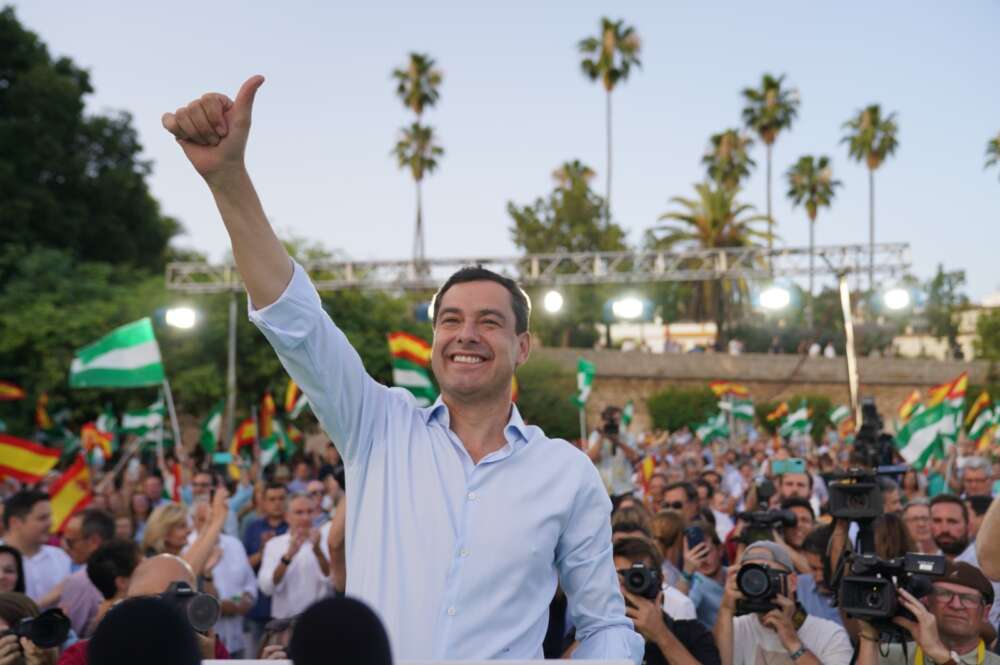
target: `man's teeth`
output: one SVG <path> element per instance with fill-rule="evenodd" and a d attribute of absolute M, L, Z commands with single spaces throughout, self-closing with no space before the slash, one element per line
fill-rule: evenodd
<path fill-rule="evenodd" d="M 476 356 L 466 355 L 457 355 L 453 356 L 453 362 L 474 364 L 478 363 L 483 362 L 482 358 Z"/>

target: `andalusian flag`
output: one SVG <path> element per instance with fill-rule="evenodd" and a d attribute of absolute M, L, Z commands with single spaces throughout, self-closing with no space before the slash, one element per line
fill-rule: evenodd
<path fill-rule="evenodd" d="M 395 386 L 406 388 L 413 394 L 419 406 L 429 406 L 437 398 L 438 392 L 432 381 L 429 369 L 431 357 L 431 345 L 421 339 L 406 332 L 393 332 L 388 335 L 389 346 L 393 371 L 393 382 Z"/>
<path fill-rule="evenodd" d="M 914 412 L 910 419 L 896 434 L 896 444 L 904 460 L 918 470 L 923 468 L 931 457 L 944 459 L 947 446 L 955 444 L 962 422 L 965 395 L 967 387 L 967 374 L 963 373 L 950 383 L 931 389 L 929 401 L 922 410 Z"/>
<path fill-rule="evenodd" d="M 285 395 L 283 409 L 288 419 L 294 419 L 298 417 L 304 408 L 308 407 L 308 401 L 304 394 L 302 394 L 296 383 L 291 379 L 289 379 Z"/>
<path fill-rule="evenodd" d="M 749 397 L 749 389 L 745 386 L 734 382 L 718 380 L 709 383 L 709 387 L 718 398 L 724 395 L 731 395 L 736 397 L 745 399 Z"/>
<path fill-rule="evenodd" d="M 17 438 L 4 434 L 0 434 L 0 477 L 11 477 L 25 483 L 34 483 L 40 481 L 57 463 L 61 455 L 61 451 L 43 446 L 34 442 Z"/>
<path fill-rule="evenodd" d="M 782 418 L 789 413 L 789 408 L 786 402 L 782 402 L 765 417 L 768 422 L 773 422 Z"/>
<path fill-rule="evenodd" d="M 66 470 L 62 474 L 49 490 L 52 512 L 51 533 L 61 533 L 69 518 L 89 504 L 92 498 L 89 469 L 82 455 L 78 455 L 75 462 Z"/>
<path fill-rule="evenodd" d="M 634 404 L 632 400 L 628 400 L 625 405 L 622 414 L 621 420 L 623 425 L 627 428 L 631 423 L 634 417 Z"/>
<path fill-rule="evenodd" d="M 164 370 L 159 348 L 153 332 L 152 321 L 148 317 L 120 327 L 92 344 L 77 351 L 70 368 L 70 386 L 74 388 L 97 387 L 136 387 L 158 385 L 164 381 Z"/>
<path fill-rule="evenodd" d="M 726 416 L 722 412 L 710 417 L 703 423 L 696 426 L 695 433 L 705 446 L 716 439 L 729 437 L 729 429 Z"/>
<path fill-rule="evenodd" d="M 721 411 L 727 412 L 732 410 L 734 418 L 739 420 L 750 421 L 754 420 L 754 409 L 752 401 L 748 399 L 732 399 L 718 402 L 718 406 Z"/>
<path fill-rule="evenodd" d="M 830 412 L 828 417 L 832 425 L 837 427 L 851 416 L 851 411 L 849 406 L 845 405 L 840 405 Z"/>
<path fill-rule="evenodd" d="M 975 441 L 980 441 L 985 434 L 992 428 L 998 424 L 998 415 L 996 409 L 992 406 L 980 409 L 978 416 L 967 430 L 969 439 Z"/>
<path fill-rule="evenodd" d="M 221 430 L 225 401 L 221 399 L 212 409 L 206 417 L 201 426 L 201 434 L 199 440 L 200 444 L 207 454 L 215 453 L 219 448 L 219 443 L 222 437 Z"/>
<path fill-rule="evenodd" d="M 596 371 L 594 364 L 581 357 L 578 359 L 577 382 L 577 392 L 572 398 L 574 403 L 579 409 L 583 409 L 590 395 L 593 381 Z"/>
<path fill-rule="evenodd" d="M 164 425 L 165 408 L 162 398 L 147 408 L 123 413 L 119 433 L 132 435 L 152 440 Z"/>
<path fill-rule="evenodd" d="M 97 426 L 96 422 L 88 422 L 83 425 L 81 429 L 80 436 L 81 444 L 84 450 L 89 454 L 96 449 L 100 450 L 105 460 L 109 459 L 113 453 L 113 442 L 115 437 L 113 433 L 100 430 Z"/>
<path fill-rule="evenodd" d="M 10 401 L 23 399 L 26 395 L 25 391 L 23 389 L 11 382 L 0 380 L 0 401 Z"/>
<path fill-rule="evenodd" d="M 897 419 L 900 424 L 905 424 L 914 414 L 914 412 L 920 402 L 920 392 L 915 389 L 903 403 L 898 410 Z"/>
<path fill-rule="evenodd" d="M 966 430 L 970 432 L 970 428 L 980 414 L 981 411 L 991 406 L 992 402 L 987 391 L 982 391 L 970 408 L 965 417 L 964 425 Z"/>
<path fill-rule="evenodd" d="M 796 433 L 805 433 L 810 431 L 812 427 L 810 419 L 810 414 L 805 402 L 802 402 L 800 406 L 796 411 L 789 413 L 782 423 L 779 429 L 779 434 L 783 437 L 788 437 Z"/>

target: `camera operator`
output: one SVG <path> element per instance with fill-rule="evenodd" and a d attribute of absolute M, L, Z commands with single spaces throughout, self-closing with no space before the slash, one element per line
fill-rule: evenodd
<path fill-rule="evenodd" d="M 725 589 L 714 631 L 723 665 L 751 665 L 755 663 L 794 663 L 798 665 L 847 665 L 852 661 L 853 649 L 844 629 L 832 621 L 809 615 L 795 602 L 797 579 L 791 559 L 783 545 L 768 541 L 757 541 L 748 546 L 742 556 L 739 566 L 732 566 L 728 571 Z M 782 580 L 781 587 L 771 599 L 776 609 L 736 616 L 737 602 L 746 598 L 737 585 L 738 572 L 749 564 L 757 564 L 765 568 L 769 574 Z"/>
<path fill-rule="evenodd" d="M 988 613 L 993 601 L 993 589 L 986 577 L 975 567 L 965 563 L 949 564 L 945 577 L 934 579 L 926 606 L 904 589 L 898 589 L 899 603 L 914 615 L 915 619 L 898 616 L 891 620 L 907 630 L 913 638 L 904 645 L 896 644 L 890 644 L 880 652 L 879 632 L 869 624 L 863 621 L 857 665 L 904 665 L 911 662 L 920 665 L 1000 665 L 1000 657 L 988 650 L 981 635 L 992 631 L 986 623 Z"/>
<path fill-rule="evenodd" d="M 634 466 L 642 459 L 637 451 L 634 438 L 622 431 L 620 423 L 622 412 L 620 408 L 615 406 L 607 406 L 602 413 L 602 425 L 592 432 L 589 438 L 588 455 L 597 468 L 609 494 L 613 499 L 634 492 L 635 488 L 633 481 Z"/>
<path fill-rule="evenodd" d="M 660 554 L 651 542 L 638 538 L 628 538 L 615 543 L 613 552 L 614 563 L 619 575 L 622 593 L 626 601 L 626 614 L 633 622 L 635 629 L 646 641 L 643 663 L 647 665 L 693 665 L 697 664 L 720 665 L 720 658 L 711 632 L 695 620 L 673 620 L 663 609 L 663 592 L 660 588 Z M 627 576 L 636 564 L 640 564 L 655 576 L 655 581 L 651 584 L 649 592 L 643 595 L 630 591 Z M 652 593 L 656 593 L 655 598 L 648 598 Z"/>

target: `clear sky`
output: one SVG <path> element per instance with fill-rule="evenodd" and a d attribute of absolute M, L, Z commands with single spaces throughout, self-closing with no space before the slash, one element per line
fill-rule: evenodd
<path fill-rule="evenodd" d="M 867 173 L 839 143 L 842 123 L 864 105 L 877 102 L 898 113 L 900 148 L 876 174 L 876 240 L 911 242 L 915 274 L 929 276 L 938 262 L 968 271 L 968 293 L 976 299 L 1000 287 L 1000 180 L 996 171 L 983 171 L 985 143 L 1000 130 L 1000 88 L 998 78 L 1000 7 L 998 0 L 849 2 L 540 1 L 470 2 L 189 2 L 21 0 L 15 3 L 19 18 L 46 41 L 54 54 L 69 56 L 92 73 L 91 110 L 128 109 L 154 168 L 150 186 L 166 212 L 181 219 L 188 233 L 177 244 L 197 248 L 217 261 L 229 245 L 208 193 L 160 124 L 160 116 L 209 90 L 234 95 L 243 79 L 257 72 L 268 77 L 257 98 L 248 162 L 269 215 L 279 229 L 320 241 L 357 259 L 409 257 L 415 208 L 413 182 L 388 156 L 398 130 L 410 117 L 395 97 L 389 72 L 413 50 L 431 53 L 446 74 L 439 106 L 427 115 L 448 153 L 424 187 L 428 256 L 513 255 L 506 203 L 527 203 L 552 189 L 551 171 L 565 160 L 579 158 L 599 172 L 594 187 L 604 191 L 604 102 L 602 90 L 580 75 L 575 44 L 597 28 L 601 15 L 627 19 L 643 38 L 642 68 L 614 93 L 614 216 L 636 243 L 676 195 L 688 195 L 704 174 L 700 162 L 709 134 L 740 123 L 741 88 L 758 82 L 763 72 L 784 73 L 801 94 L 800 118 L 775 146 L 775 214 L 783 244 L 807 245 L 807 218 L 786 201 L 783 173 L 802 154 L 829 154 L 842 187 L 832 210 L 819 213 L 816 244 L 868 242 Z M 753 149 L 759 166 L 743 194 L 746 201 L 764 208 L 764 151 L 760 144 Z"/>

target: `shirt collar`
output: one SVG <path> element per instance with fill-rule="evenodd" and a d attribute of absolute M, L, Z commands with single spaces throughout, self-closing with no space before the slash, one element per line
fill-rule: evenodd
<path fill-rule="evenodd" d="M 510 445 L 526 444 L 529 440 L 528 429 L 522 418 L 516 405 L 512 403 L 511 413 L 507 424 L 504 429 L 504 434 L 507 441 Z M 433 404 L 421 410 L 426 424 L 430 424 L 433 420 L 438 420 L 446 427 L 450 427 L 450 414 L 447 406 L 439 395 Z"/>

